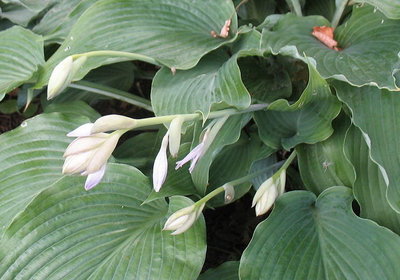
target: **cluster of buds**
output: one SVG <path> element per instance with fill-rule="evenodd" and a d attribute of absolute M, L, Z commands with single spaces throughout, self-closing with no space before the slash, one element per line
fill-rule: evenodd
<path fill-rule="evenodd" d="M 85 188 L 87 190 L 91 189 L 99 183 L 104 175 L 106 167 L 106 162 L 115 148 L 119 139 L 123 132 L 119 131 L 115 131 L 112 133 L 96 133 L 92 134 L 93 123 L 88 123 L 79 127 L 66 135 L 70 137 L 77 137 L 67 148 L 64 154 L 65 160 L 62 170 L 63 174 L 80 174 L 87 177 Z"/>
<path fill-rule="evenodd" d="M 284 193 L 285 188 L 286 176 L 286 169 L 280 170 L 271 177 L 261 184 L 254 197 L 253 196 L 252 207 L 256 206 L 255 207 L 255 211 L 257 216 L 265 214 L 272 206 L 277 198 Z"/>

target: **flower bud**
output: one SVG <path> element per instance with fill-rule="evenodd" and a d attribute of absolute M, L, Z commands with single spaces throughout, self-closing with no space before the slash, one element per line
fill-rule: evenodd
<path fill-rule="evenodd" d="M 224 184 L 223 187 L 225 191 L 224 196 L 224 200 L 225 204 L 229 203 L 234 199 L 235 193 L 234 187 L 231 184 L 227 183 L 228 184 Z"/>
<path fill-rule="evenodd" d="M 168 131 L 163 138 L 160 149 L 155 159 L 153 169 L 153 189 L 157 192 L 159 192 L 167 176 L 168 168 L 167 150 L 168 140 L 168 136 L 169 138 Z"/>
<path fill-rule="evenodd" d="M 252 203 L 252 207 L 256 206 L 255 210 L 257 216 L 265 214 L 272 206 L 278 194 L 277 188 L 275 183 L 273 177 L 271 177 L 263 183 L 257 191 L 253 199 Z"/>
<path fill-rule="evenodd" d="M 199 205 L 194 204 L 185 208 L 179 210 L 170 216 L 166 222 L 164 226 L 163 230 L 172 230 L 175 231 L 170 234 L 174 235 L 180 234 L 182 233 L 189 229 L 194 223 L 200 215 L 205 205 L 205 203 L 203 203 Z"/>
<path fill-rule="evenodd" d="M 134 128 L 137 122 L 137 120 L 124 116 L 113 114 L 111 115 L 103 116 L 96 120 L 91 130 L 91 134 L 116 130 L 130 129 Z"/>
<path fill-rule="evenodd" d="M 53 98 L 59 94 L 59 93 L 65 89 L 70 82 L 70 77 L 72 72 L 73 64 L 73 58 L 70 56 L 68 56 L 57 65 L 52 72 L 48 83 L 47 94 L 47 99 L 49 100 Z"/>
<path fill-rule="evenodd" d="M 170 153 L 174 158 L 177 157 L 179 150 L 181 139 L 181 134 L 182 126 L 184 119 L 183 117 L 175 117 L 171 122 L 168 130 L 169 132 L 169 149 Z"/>

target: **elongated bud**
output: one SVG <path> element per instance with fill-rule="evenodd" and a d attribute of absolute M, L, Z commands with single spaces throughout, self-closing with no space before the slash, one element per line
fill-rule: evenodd
<path fill-rule="evenodd" d="M 70 56 L 68 56 L 57 65 L 54 69 L 51 75 L 48 83 L 47 94 L 47 99 L 49 100 L 55 97 L 56 96 L 65 89 L 70 82 L 70 78 L 72 71 L 71 73 L 73 66 L 73 58 Z"/>
<path fill-rule="evenodd" d="M 91 130 L 92 135 L 93 134 L 101 132 L 104 132 L 116 130 L 131 129 L 135 127 L 137 123 L 137 120 L 124 116 L 114 114 L 110 115 L 104 116 L 96 120 Z"/>
<path fill-rule="evenodd" d="M 282 195 L 283 194 L 285 190 L 286 176 L 286 169 L 285 169 L 281 171 L 279 178 L 278 187 L 279 195 Z"/>
<path fill-rule="evenodd" d="M 172 230 L 175 231 L 170 234 L 174 235 L 180 234 L 182 233 L 189 229 L 194 223 L 200 215 L 205 205 L 205 203 L 203 203 L 199 205 L 194 204 L 185 208 L 179 210 L 171 215 L 166 222 L 164 227 L 163 230 Z"/>
<path fill-rule="evenodd" d="M 155 159 L 153 169 L 153 188 L 157 193 L 160 190 L 167 176 L 168 168 L 167 150 L 168 140 L 169 136 L 167 132 L 163 138 L 160 149 Z"/>
<path fill-rule="evenodd" d="M 169 149 L 170 153 L 174 158 L 177 157 L 179 150 L 181 139 L 181 134 L 182 126 L 184 119 L 183 117 L 177 117 L 172 120 L 169 127 Z"/>
<path fill-rule="evenodd" d="M 256 206 L 256 215 L 258 216 L 266 213 L 272 206 L 278 194 L 277 187 L 274 181 L 274 177 L 271 177 L 268 179 L 260 186 L 255 195 L 252 202 L 252 207 Z"/>

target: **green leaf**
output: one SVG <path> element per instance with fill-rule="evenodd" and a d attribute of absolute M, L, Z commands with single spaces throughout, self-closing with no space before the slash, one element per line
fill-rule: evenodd
<path fill-rule="evenodd" d="M 303 54 L 315 60 L 318 72 L 325 78 L 333 78 L 345 81 L 355 86 L 372 85 L 389 89 L 397 89 L 393 75 L 399 68 L 399 60 L 398 51 L 400 47 L 400 21 L 387 19 L 380 11 L 374 11 L 373 7 L 366 5 L 362 7 L 354 6 L 351 18 L 335 30 L 335 39 L 343 50 L 337 51 L 328 48 L 311 34 L 314 26 L 330 26 L 329 22 L 325 18 L 318 16 L 298 17 L 291 14 L 285 15 L 274 27 L 273 31 L 263 30 L 262 39 L 263 47 L 275 54 L 288 55 L 306 61 Z"/>
<path fill-rule="evenodd" d="M 355 179 L 353 167 L 349 162 L 345 155 L 344 144 L 346 132 L 350 125 L 350 121 L 343 115 L 333 121 L 333 125 L 334 131 L 333 135 L 326 140 L 312 145 L 302 144 L 296 147 L 296 150 L 298 154 L 298 161 L 300 173 L 306 189 L 311 191 L 318 195 L 320 193 L 326 189 L 333 186 L 344 186 L 351 187 Z"/>
<path fill-rule="evenodd" d="M 114 153 L 117 162 L 131 165 L 139 169 L 146 174 L 152 168 L 152 164 L 160 146 L 162 137 L 158 137 L 157 132 L 146 132 L 135 136 L 125 141 L 118 147 L 116 149 Z"/>
<path fill-rule="evenodd" d="M 233 40 L 236 35 L 237 23 L 235 10 L 231 1 L 223 0 L 194 1 L 190 0 L 175 1 L 165 0 L 106 0 L 97 2 L 84 12 L 75 24 L 66 39 L 55 54 L 47 61 L 40 79 L 36 86 L 40 87 L 46 84 L 53 69 L 60 61 L 69 55 L 99 50 L 108 50 L 129 52 L 147 56 L 153 58 L 164 65 L 178 69 L 187 69 L 195 66 L 203 55 Z M 92 57 L 87 60 L 75 78 L 80 79 L 89 71 L 102 65 L 132 59 L 127 58 L 108 56 Z M 219 32 L 229 18 L 232 18 L 231 30 L 229 38 L 213 38 L 209 32 L 214 31 Z"/>
<path fill-rule="evenodd" d="M 5 133 L 0 136 L 0 161 L 2 164 L 0 171 L 0 191 L 1 195 L 0 208 L 0 237 L 7 225 L 13 220 L 14 216 L 24 209 L 29 202 L 39 193 L 43 190 L 47 188 L 62 177 L 61 171 L 63 163 L 63 154 L 67 145 L 71 142 L 71 138 L 66 137 L 66 134 L 81 124 L 89 122 L 88 118 L 75 115 L 68 116 L 57 113 L 43 114 L 23 122 L 21 126 L 12 131 Z"/>
<path fill-rule="evenodd" d="M 236 115 L 229 117 L 226 121 L 222 126 L 217 135 L 209 147 L 202 156 L 199 160 L 191 174 L 194 185 L 195 184 L 196 188 L 200 194 L 204 194 L 206 190 L 209 183 L 209 173 L 210 167 L 213 161 L 222 149 L 224 147 L 230 144 L 234 143 L 238 140 L 240 136 L 241 130 L 243 126 L 247 124 L 252 114 L 247 113 L 247 114 Z M 197 143 L 193 142 L 192 146 Z M 187 168 L 185 166 L 181 168 Z"/>
<path fill-rule="evenodd" d="M 167 215 L 167 204 L 161 200 L 141 205 L 150 190 L 148 178 L 135 168 L 125 165 L 109 164 L 104 179 L 96 188 L 88 192 L 83 189 L 82 185 L 85 180 L 81 177 L 65 177 L 38 195 L 14 221 L 7 229 L 0 246 L 0 279 L 154 279 L 196 279 L 200 272 L 205 255 L 205 226 L 202 218 L 189 230 L 182 235 L 174 236 L 162 229 L 168 215 L 175 211 L 194 203 L 183 197 L 175 197 L 171 199 L 170 210 Z"/>
<path fill-rule="evenodd" d="M 367 3 L 376 7 L 382 12 L 389 18 L 396 19 L 400 19 L 400 1 L 398 0 L 356 0 L 353 2 L 359 3 L 363 3 L 361 4 Z"/>
<path fill-rule="evenodd" d="M 400 159 L 400 141 L 398 141 L 398 135 L 400 135 L 400 124 L 397 116 L 400 109 L 400 97 L 399 93 L 386 90 L 381 90 L 375 87 L 370 86 L 366 86 L 359 88 L 355 88 L 343 82 L 335 82 L 333 84 L 337 92 L 338 97 L 349 107 L 352 113 L 352 122 L 361 130 L 370 150 L 372 160 L 378 164 L 381 170 L 384 179 L 388 187 L 386 196 L 390 204 L 394 210 L 400 213 L 400 171 L 398 167 Z"/>
<path fill-rule="evenodd" d="M 349 188 L 342 187 L 333 187 L 326 190 L 316 199 L 313 193 L 302 191 L 296 191 L 287 193 L 280 197 L 277 201 L 271 215 L 257 227 L 252 240 L 242 255 L 239 272 L 241 279 L 251 280 L 298 279 L 361 279 L 365 280 L 386 279 L 398 279 L 400 275 L 400 269 L 397 264 L 400 257 L 400 237 L 389 230 L 379 226 L 374 222 L 357 217 L 352 211 L 351 203 L 353 199 Z"/>
<path fill-rule="evenodd" d="M 5 94 L 26 82 L 33 82 L 36 80 L 35 76 L 40 66 L 44 63 L 43 44 L 42 37 L 34 34 L 30 31 L 21 27 L 15 26 L 0 33 L 0 100 L 3 98 Z"/>
<path fill-rule="evenodd" d="M 255 112 L 255 120 L 259 129 L 260 136 L 264 143 L 277 150 L 281 145 L 284 149 L 288 150 L 301 143 L 307 143 L 312 144 L 327 139 L 333 132 L 331 125 L 332 120 L 337 116 L 340 111 L 340 103 L 331 93 L 328 85 L 325 80 L 321 77 L 313 66 L 309 63 L 309 83 L 299 99 L 294 104 L 290 105 L 287 100 L 281 99 L 274 102 L 264 111 Z"/>
<path fill-rule="evenodd" d="M 306 1 L 304 8 L 306 16 L 307 15 L 321 15 L 323 16 L 330 21 L 331 21 L 335 12 L 336 8 L 335 2 L 337 2 L 337 0 L 324 0 L 320 1 Z"/>
<path fill-rule="evenodd" d="M 238 14 L 241 19 L 245 20 L 246 22 L 248 21 L 255 25 L 262 23 L 267 16 L 274 13 L 277 4 L 276 1 L 272 0 L 251 0 L 244 2 L 245 3 L 239 7 Z"/>
<path fill-rule="evenodd" d="M 68 34 L 72 28 L 74 24 L 86 9 L 99 0 L 69 0 L 67 1 L 60 1 L 56 3 L 51 8 L 43 17 L 38 24 L 34 26 L 33 31 L 36 33 L 44 35 L 45 37 L 46 44 L 56 43 L 61 44 Z"/>
<path fill-rule="evenodd" d="M 171 114 L 190 113 L 200 111 L 206 119 L 212 106 L 215 105 L 220 109 L 232 106 L 242 110 L 249 106 L 251 101 L 250 96 L 242 81 L 236 55 L 230 58 L 223 51 L 217 51 L 203 58 L 197 66 L 192 69 L 184 71 L 177 71 L 174 75 L 169 68 L 164 67 L 157 73 L 153 81 L 151 96 L 152 104 L 155 114 L 159 116 Z"/>
<path fill-rule="evenodd" d="M 345 149 L 346 155 L 349 159 L 354 167 L 357 176 L 353 186 L 353 193 L 360 207 L 360 215 L 361 217 L 373 220 L 381 225 L 391 229 L 398 234 L 400 233 L 400 214 L 393 210 L 389 204 L 386 197 L 387 186 L 378 165 L 372 161 L 369 155 L 369 149 L 360 130 L 353 126 L 351 126 L 346 135 Z"/>
<path fill-rule="evenodd" d="M 87 117 L 92 122 L 93 122 L 101 116 L 101 115 L 86 103 L 82 101 L 77 100 L 77 101 L 61 103 L 52 103 L 45 107 L 44 111 L 45 113 L 49 113 L 56 112 L 66 114 L 75 114 Z"/>
<path fill-rule="evenodd" d="M 239 268 L 239 262 L 237 261 L 229 261 L 224 263 L 216 268 L 209 269 L 203 273 L 202 273 L 198 279 L 199 280 L 239 280 L 238 272 Z"/>

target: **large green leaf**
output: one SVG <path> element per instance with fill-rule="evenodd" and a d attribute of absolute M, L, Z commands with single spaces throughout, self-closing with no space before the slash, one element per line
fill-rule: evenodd
<path fill-rule="evenodd" d="M 239 280 L 238 272 L 239 266 L 239 262 L 237 261 L 229 261 L 224 263 L 216 268 L 210 269 L 205 272 L 201 274 L 198 280 Z"/>
<path fill-rule="evenodd" d="M 326 140 L 312 145 L 304 144 L 297 146 L 296 150 L 298 154 L 298 160 L 301 177 L 307 189 L 313 192 L 317 195 L 327 188 L 334 186 L 344 186 L 351 187 L 355 179 L 353 167 L 348 161 L 345 155 L 344 144 L 346 132 L 350 125 L 350 121 L 343 115 L 333 121 L 334 134 Z"/>
<path fill-rule="evenodd" d="M 367 3 L 376 7 L 382 12 L 389 18 L 398 19 L 400 19 L 400 1 L 398 0 L 356 0 L 353 2 L 360 3 Z"/>
<path fill-rule="evenodd" d="M 400 124 L 398 120 L 398 113 L 400 110 L 400 97 L 399 93 L 386 90 L 380 90 L 376 87 L 366 86 L 359 88 L 355 88 L 343 82 L 334 82 L 334 86 L 337 92 L 338 97 L 349 107 L 352 113 L 352 119 L 354 124 L 361 129 L 365 137 L 370 150 L 372 160 L 380 166 L 383 177 L 388 187 L 387 194 L 387 198 L 391 206 L 398 212 L 400 212 L 400 171 L 398 167 L 400 163 L 400 143 L 399 139 L 400 131 Z"/>
<path fill-rule="evenodd" d="M 400 279 L 400 268 L 397 263 L 400 256 L 400 237 L 389 230 L 378 225 L 374 222 L 357 217 L 352 211 L 352 200 L 351 189 L 343 187 L 333 187 L 326 190 L 316 199 L 315 195 L 309 192 L 301 191 L 290 192 L 285 194 L 277 200 L 271 215 L 257 227 L 252 240 L 242 256 L 239 272 L 241 279 L 251 280 L 296 279 L 345 279 L 349 280 L 356 279 L 370 280 L 383 279 Z"/>
<path fill-rule="evenodd" d="M 43 114 L 23 122 L 21 126 L 10 132 L 5 133 L 0 136 L 0 160 L 1 164 L 0 175 L 0 191 L 1 195 L 0 206 L 0 237 L 6 226 L 13 220 L 14 216 L 24 209 L 29 202 L 40 192 L 48 187 L 62 177 L 63 154 L 67 145 L 71 142 L 71 138 L 66 137 L 66 134 L 80 125 L 90 121 L 85 117 L 63 115 L 58 113 Z"/>
<path fill-rule="evenodd" d="M 55 4 L 51 8 L 43 17 L 38 24 L 34 26 L 33 31 L 37 33 L 45 36 L 46 44 L 55 43 L 61 44 L 71 30 L 73 25 L 78 19 L 84 11 L 90 7 L 91 5 L 100 0 L 70 0 L 66 1 L 60 1 Z"/>
<path fill-rule="evenodd" d="M 205 255 L 205 226 L 202 218 L 188 231 L 181 235 L 173 236 L 168 232 L 162 231 L 163 224 L 171 213 L 192 203 L 189 199 L 182 197 L 172 197 L 169 214 L 167 204 L 161 200 L 141 205 L 150 190 L 148 178 L 135 168 L 125 165 L 109 164 L 104 179 L 96 188 L 88 192 L 83 189 L 84 177 L 65 177 L 39 194 L 13 222 L 7 229 L 0 244 L 0 279 L 151 279 L 196 279 L 200 272 Z"/>
<path fill-rule="evenodd" d="M 219 108 L 232 106 L 241 109 L 245 109 L 250 105 L 251 99 L 249 94 L 242 81 L 236 55 L 230 58 L 223 51 L 217 51 L 203 58 L 197 66 L 192 69 L 185 71 L 178 71 L 174 74 L 166 67 L 162 68 L 156 75 L 153 82 L 151 97 L 153 109 L 156 115 L 163 115 L 185 113 L 191 113 L 200 111 L 206 118 L 212 106 L 218 104 Z"/>
<path fill-rule="evenodd" d="M 361 132 L 358 128 L 352 126 L 347 132 L 345 141 L 346 141 L 345 149 L 346 155 L 353 165 L 357 176 L 353 186 L 353 193 L 360 206 L 361 214 L 360 212 L 361 217 L 371 219 L 384 226 L 391 229 L 398 234 L 400 233 L 400 214 L 395 211 L 389 204 L 386 197 L 387 186 L 378 165 L 372 161 L 369 155 L 369 149 Z"/>
<path fill-rule="evenodd" d="M 51 72 L 60 61 L 69 55 L 98 50 L 109 50 L 130 52 L 155 58 L 161 64 L 178 69 L 187 69 L 193 67 L 203 55 L 231 41 L 235 36 L 237 25 L 236 14 L 232 2 L 228 0 L 181 0 L 177 1 L 163 0 L 106 0 L 97 2 L 82 14 L 63 43 L 58 50 L 47 62 L 37 86 L 42 86 L 47 83 Z M 110 56 L 88 58 L 75 79 L 82 78 L 88 71 L 102 65 L 130 59 Z M 231 30 L 228 39 L 211 37 L 210 31 L 219 32 L 229 18 L 232 18 Z"/>
<path fill-rule="evenodd" d="M 44 64 L 43 43 L 42 37 L 34 34 L 30 31 L 21 27 L 15 26 L 0 33 L 0 101 L 6 93 L 26 82 L 35 82 L 35 75 L 41 65 Z"/>
<path fill-rule="evenodd" d="M 313 66 L 309 63 L 309 83 L 299 99 L 295 103 L 290 105 L 287 100 L 281 99 L 271 103 L 266 110 L 255 113 L 255 120 L 258 126 L 260 135 L 265 144 L 273 148 L 277 149 L 281 146 L 287 150 L 301 143 L 314 143 L 325 140 L 332 134 L 333 130 L 331 126 L 331 121 L 337 116 L 340 111 L 340 103 L 331 93 L 328 85 L 325 80 L 321 77 Z"/>
<path fill-rule="evenodd" d="M 318 16 L 298 17 L 291 14 L 285 15 L 274 27 L 273 31 L 263 30 L 263 47 L 275 54 L 289 55 L 305 61 L 304 54 L 315 60 L 318 72 L 325 78 L 333 78 L 345 81 L 356 86 L 367 85 L 376 85 L 381 88 L 396 89 L 394 74 L 399 68 L 399 58 L 398 54 L 400 47 L 400 21 L 387 19 L 381 12 L 374 10 L 369 4 L 362 7 L 354 6 L 351 18 L 344 24 L 335 29 L 335 38 L 342 50 L 338 51 L 330 49 L 318 40 L 311 34 L 314 26 L 329 26 L 330 24 L 325 18 Z"/>

